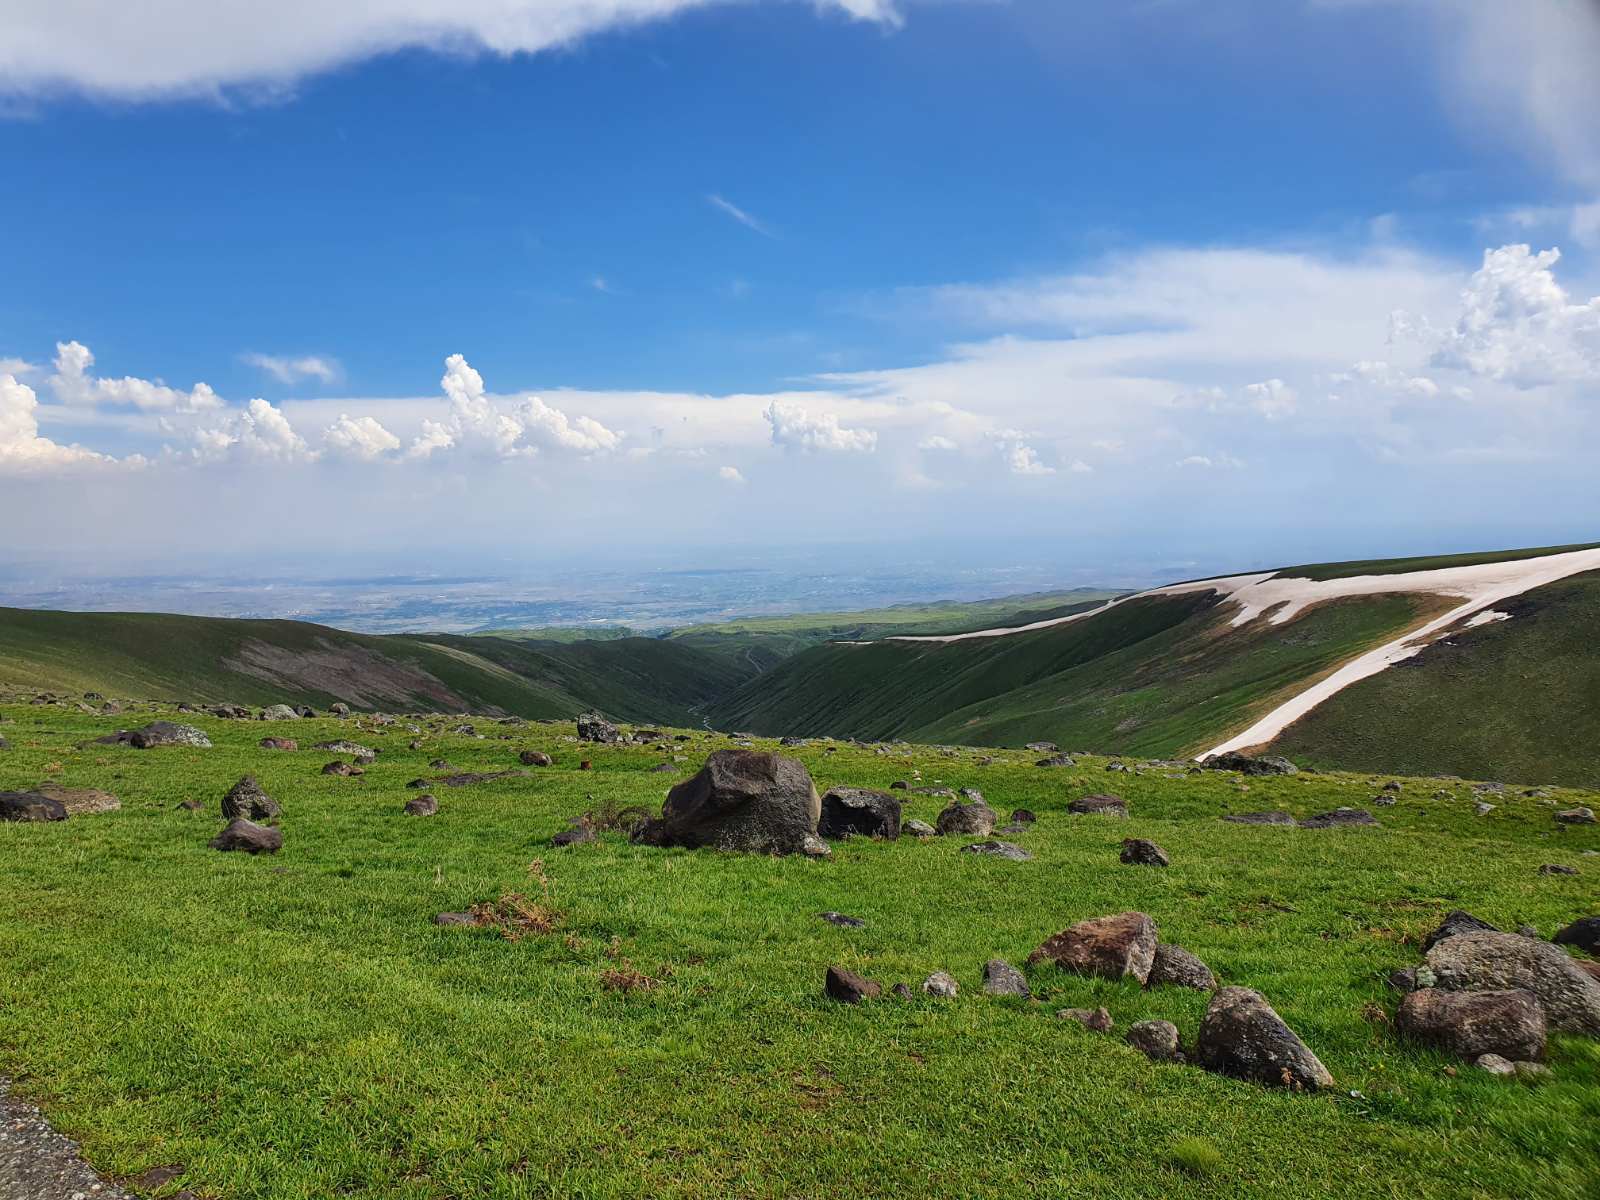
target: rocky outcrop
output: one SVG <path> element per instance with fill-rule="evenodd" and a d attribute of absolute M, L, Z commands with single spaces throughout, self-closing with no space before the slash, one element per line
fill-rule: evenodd
<path fill-rule="evenodd" d="M 62 803 L 36 792 L 0 792 L 0 821 L 19 822 L 42 822 L 67 820 L 69 814 Z"/>
<path fill-rule="evenodd" d="M 861 788 L 842 787 L 832 789 L 823 796 L 817 831 L 820 837 L 836 839 L 852 836 L 874 837 L 893 840 L 900 834 L 901 808 L 900 800 L 891 793 Z"/>
<path fill-rule="evenodd" d="M 579 716 L 576 720 L 577 735 L 580 741 L 610 744 L 620 743 L 623 739 L 621 732 L 618 727 L 597 714 L 590 713 Z"/>
<path fill-rule="evenodd" d="M 224 796 L 221 805 L 222 816 L 226 819 L 231 820 L 242 817 L 259 823 L 281 815 L 281 809 L 278 803 L 267 794 L 254 777 L 247 775 L 239 780 Z"/>
<path fill-rule="evenodd" d="M 1440 988 L 1457 991 L 1526 990 L 1536 996 L 1552 1029 L 1600 1037 L 1600 983 L 1579 969 L 1562 948 L 1515 934 L 1491 932 L 1462 933 L 1439 941 L 1427 952 L 1427 964 Z"/>
<path fill-rule="evenodd" d="M 1298 774 L 1298 768 L 1288 759 L 1276 756 L 1252 757 L 1235 751 L 1207 758 L 1202 765 L 1208 769 L 1232 771 L 1251 776 L 1293 775 Z"/>
<path fill-rule="evenodd" d="M 806 767 L 796 759 L 777 754 L 746 750 L 722 750 L 712 753 L 698 774 L 670 789 L 660 819 L 643 822 L 634 830 L 633 841 L 660 846 L 706 847 L 739 852 L 783 854 L 808 852 L 808 842 L 814 841 L 822 804 Z"/>

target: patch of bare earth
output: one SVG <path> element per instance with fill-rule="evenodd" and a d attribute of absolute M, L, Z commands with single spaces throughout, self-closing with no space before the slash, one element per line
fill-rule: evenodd
<path fill-rule="evenodd" d="M 222 661 L 225 668 L 286 689 L 319 691 L 361 708 L 405 707 L 420 697 L 440 710 L 467 712 L 468 703 L 437 678 L 418 666 L 398 662 L 367 648 L 335 645 L 320 639 L 314 649 L 294 650 L 253 639 L 242 642 L 236 657 Z"/>

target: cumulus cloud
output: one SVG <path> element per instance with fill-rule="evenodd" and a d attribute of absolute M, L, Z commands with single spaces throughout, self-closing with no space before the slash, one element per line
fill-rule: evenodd
<path fill-rule="evenodd" d="M 511 413 L 502 409 L 497 401 L 486 392 L 482 376 L 458 353 L 446 358 L 446 369 L 440 383 L 451 407 L 446 421 L 424 420 L 421 433 L 413 441 L 407 457 L 422 458 L 457 447 L 502 459 L 530 455 L 545 449 L 581 454 L 605 453 L 619 448 L 623 435 L 584 415 L 572 420 L 537 397 L 526 397 Z"/>
<path fill-rule="evenodd" d="M 718 478 L 727 483 L 739 486 L 744 486 L 748 482 L 742 472 L 735 466 L 722 466 L 718 472 Z"/>
<path fill-rule="evenodd" d="M 762 414 L 770 425 L 772 444 L 786 449 L 807 452 L 872 452 L 877 448 L 878 434 L 873 430 L 843 428 L 837 415 L 831 412 L 814 414 L 797 404 L 774 399 Z"/>
<path fill-rule="evenodd" d="M 339 367 L 336 361 L 322 356 L 276 356 L 252 352 L 241 356 L 243 362 L 259 369 L 284 384 L 292 384 L 305 379 L 316 379 L 324 383 L 331 382 L 339 376 Z"/>
<path fill-rule="evenodd" d="M 167 410 L 183 413 L 194 413 L 220 409 L 224 404 L 210 386 L 201 381 L 187 392 L 169 387 L 161 382 L 132 377 L 116 379 L 96 377 L 89 372 L 95 360 L 89 348 L 75 341 L 56 344 L 55 372 L 46 382 L 61 402 L 68 405 L 95 406 L 99 405 L 128 406 L 144 411 Z"/>
<path fill-rule="evenodd" d="M 324 431 L 323 442 L 330 451 L 341 456 L 368 461 L 374 460 L 400 448 L 402 441 L 373 417 L 365 416 L 353 418 L 342 412 L 338 419 Z"/>
<path fill-rule="evenodd" d="M 1600 380 L 1600 296 L 1575 304 L 1552 272 L 1561 255 L 1557 248 L 1534 253 L 1526 243 L 1485 250 L 1483 261 L 1460 296 L 1460 313 L 1449 327 L 1438 331 L 1424 317 L 1397 311 L 1392 321 L 1397 334 L 1417 336 L 1434 347 L 1430 362 L 1437 368 L 1456 369 L 1525 389 L 1565 381 Z"/>
<path fill-rule="evenodd" d="M 1012 474 L 1026 476 L 1041 476 L 1055 474 L 1054 468 L 1046 465 L 1039 459 L 1037 453 L 1025 440 L 1029 435 L 1019 430 L 1005 429 L 990 434 L 998 449 L 1008 472 Z"/>
<path fill-rule="evenodd" d="M 1246 402 L 1255 411 L 1269 420 L 1275 420 L 1292 414 L 1295 410 L 1297 397 L 1293 389 L 1281 379 L 1275 378 L 1247 385 L 1243 390 Z"/>
<path fill-rule="evenodd" d="M 36 415 L 38 407 L 37 397 L 32 388 L 18 380 L 11 373 L 0 373 L 0 470 L 25 470 L 74 464 L 111 461 L 108 457 L 76 446 L 63 446 L 39 435 Z"/>
<path fill-rule="evenodd" d="M 244 408 L 217 422 L 200 426 L 193 433 L 193 457 L 202 462 L 214 462 L 233 457 L 282 463 L 313 461 L 317 456 L 294 430 L 282 412 L 263 398 L 249 400 Z"/>
<path fill-rule="evenodd" d="M 39 0 L 9 0 L 5 7 L 6 38 L 0 39 L 0 92 L 29 96 L 69 90 L 128 100 L 217 95 L 238 87 L 281 91 L 301 77 L 380 54 L 413 47 L 449 53 L 509 56 L 569 45 L 589 35 L 705 7 L 720 0 L 365 0 L 361 3 L 324 3 L 319 0 L 171 0 L 134 6 Z M 888 26 L 898 25 L 901 16 L 892 0 L 816 0 L 817 6 Z"/>

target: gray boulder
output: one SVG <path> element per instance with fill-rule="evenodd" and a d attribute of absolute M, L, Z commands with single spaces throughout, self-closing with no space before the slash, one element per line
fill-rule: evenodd
<path fill-rule="evenodd" d="M 1052 962 L 1062 969 L 1085 975 L 1116 979 L 1131 976 L 1144 985 L 1149 979 L 1158 942 L 1158 932 L 1154 921 L 1144 913 L 1126 912 L 1082 921 L 1050 937 L 1029 957 L 1029 963 Z"/>
<path fill-rule="evenodd" d="M 1207 769 L 1232 771 L 1251 776 L 1298 775 L 1298 768 L 1288 759 L 1276 756 L 1252 757 L 1236 752 L 1213 756 L 1205 760 L 1203 764 Z"/>
<path fill-rule="evenodd" d="M 582 741 L 611 744 L 620 743 L 623 738 L 620 730 L 613 724 L 597 714 L 589 713 L 578 717 L 576 721 L 577 737 Z"/>
<path fill-rule="evenodd" d="M 0 792 L 0 821 L 19 822 L 42 822 L 67 820 L 69 814 L 61 802 L 36 792 Z"/>
<path fill-rule="evenodd" d="M 901 806 L 898 798 L 887 792 L 861 788 L 840 787 L 832 789 L 823 796 L 817 831 L 820 837 L 836 839 L 852 836 L 876 837 L 894 841 L 900 834 Z"/>
<path fill-rule="evenodd" d="M 301 715 L 295 708 L 289 705 L 280 703 L 269 706 L 263 709 L 260 714 L 260 719 L 267 721 L 276 721 L 292 719 L 299 719 Z"/>
<path fill-rule="evenodd" d="M 1208 1071 L 1270 1086 L 1309 1091 L 1330 1087 L 1334 1081 L 1329 1071 L 1257 991 L 1240 987 L 1225 987 L 1215 993 L 1202 1020 L 1195 1047 L 1195 1059 Z"/>
<path fill-rule="evenodd" d="M 1486 1054 L 1498 1054 L 1512 1061 L 1541 1059 L 1544 1055 L 1546 1040 L 1546 1017 L 1535 994 L 1526 990 L 1460 992 L 1431 988 L 1411 992 L 1401 1002 L 1395 1016 L 1395 1028 L 1403 1035 L 1472 1061 Z"/>
<path fill-rule="evenodd" d="M 913 818 L 905 821 L 902 827 L 902 833 L 907 836 L 918 838 L 926 838 L 935 836 L 938 832 L 934 827 L 919 819 Z"/>
<path fill-rule="evenodd" d="M 940 970 L 932 973 L 923 982 L 922 989 L 925 994 L 945 998 L 953 998 L 959 994 L 959 986 L 956 980 L 947 972 Z"/>
<path fill-rule="evenodd" d="M 1147 1020 L 1133 1024 L 1127 1031 L 1126 1040 L 1133 1047 L 1154 1061 L 1182 1061 L 1179 1032 L 1175 1024 L 1165 1020 Z"/>
<path fill-rule="evenodd" d="M 941 835 L 963 835 L 986 837 L 993 831 L 997 818 L 993 810 L 983 801 L 967 803 L 955 801 L 939 813 L 935 823 L 937 833 Z"/>
<path fill-rule="evenodd" d="M 232 820 L 210 844 L 211 848 L 221 851 L 243 851 L 253 855 L 261 853 L 276 853 L 282 848 L 283 835 L 280 829 L 260 825 L 241 817 Z"/>
<path fill-rule="evenodd" d="M 1200 958 L 1180 946 L 1166 943 L 1159 943 L 1155 949 L 1149 974 L 1146 981 L 1148 986 L 1168 985 L 1207 991 L 1214 990 L 1218 984 L 1214 974 Z"/>
<path fill-rule="evenodd" d="M 741 852 L 783 854 L 810 852 L 821 810 L 821 800 L 805 766 L 793 757 L 747 750 L 720 750 L 712 753 L 698 774 L 670 789 L 660 818 L 637 825 L 632 837 L 637 843 L 660 846 L 706 847 Z"/>
<path fill-rule="evenodd" d="M 1007 995 L 1020 997 L 1025 999 L 1030 998 L 1031 994 L 1025 977 L 1019 970 L 1003 960 L 995 959 L 986 962 L 983 969 L 983 991 L 990 995 Z"/>
<path fill-rule="evenodd" d="M 1550 1026 L 1558 1031 L 1600 1036 L 1600 983 L 1578 968 L 1571 958 L 1558 946 L 1507 933 L 1475 932 L 1461 934 L 1439 941 L 1427 952 L 1427 966 L 1433 972 L 1437 987 L 1454 991 L 1490 991 L 1522 988 L 1538 998 Z"/>
<path fill-rule="evenodd" d="M 222 814 L 225 819 L 246 818 L 252 821 L 261 822 L 281 815 L 281 807 L 261 787 L 255 778 L 247 775 L 239 780 L 223 797 L 221 805 Z"/>

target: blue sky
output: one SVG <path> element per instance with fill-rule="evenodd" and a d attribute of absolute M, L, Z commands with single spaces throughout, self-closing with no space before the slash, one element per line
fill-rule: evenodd
<path fill-rule="evenodd" d="M 22 517 L 18 546 L 129 549 L 94 514 L 189 511 L 247 552 L 251 496 L 279 494 L 291 528 L 314 528 L 333 497 L 358 486 L 369 501 L 345 508 L 349 545 L 396 556 L 527 535 L 536 546 L 574 545 L 572 514 L 592 511 L 617 532 L 608 545 L 753 541 L 948 539 L 954 554 L 1003 530 L 1062 556 L 1102 553 L 1105 537 L 1147 545 L 1150 561 L 1278 551 L 1291 557 L 1598 535 L 1588 456 L 1600 401 L 1600 139 L 1599 10 L 1581 0 L 1063 3 L 1052 0 L 758 2 L 383 0 L 360 20 L 302 0 L 276 6 L 270 26 L 247 4 L 167 1 L 140 23 L 95 0 L 0 0 L 0 149 L 15 175 L 0 197 L 0 501 Z M 195 539 L 150 535 L 136 553 L 181 565 Z M 398 533 L 392 514 L 421 496 L 430 514 Z"/>

